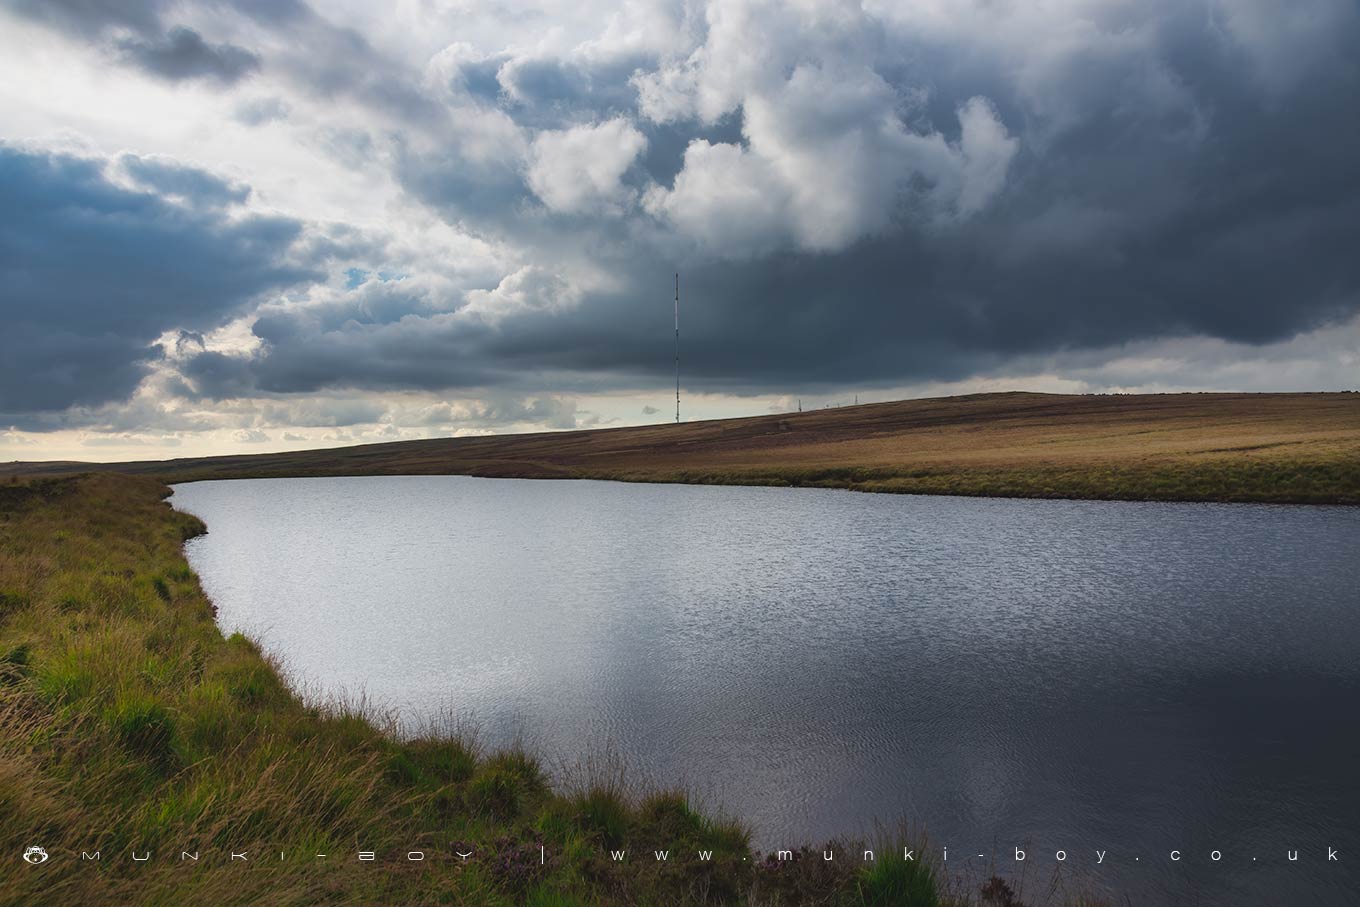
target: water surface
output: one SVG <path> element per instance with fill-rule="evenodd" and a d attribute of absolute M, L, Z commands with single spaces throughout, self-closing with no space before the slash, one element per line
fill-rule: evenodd
<path fill-rule="evenodd" d="M 770 849 L 869 829 L 873 818 L 921 822 L 956 861 L 981 853 L 1007 867 L 1019 845 L 1030 855 L 1030 873 L 1047 878 L 1057 849 L 1067 850 L 1070 867 L 1143 903 L 1354 903 L 1360 803 L 1360 509 L 1043 501 L 866 495 L 835 491 L 425 477 L 372 477 L 205 482 L 176 486 L 175 505 L 205 518 L 211 532 L 187 546 L 225 630 L 252 634 L 310 686 L 369 695 L 413 720 L 450 708 L 473 716 L 490 744 L 522 737 L 564 763 L 609 749 L 644 777 L 687 781 L 754 825 L 757 845 Z M 1326 863 L 1329 845 L 1351 862 Z"/>

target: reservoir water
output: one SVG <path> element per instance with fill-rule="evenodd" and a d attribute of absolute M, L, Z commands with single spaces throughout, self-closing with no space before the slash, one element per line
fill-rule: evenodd
<path fill-rule="evenodd" d="M 1356 904 L 1360 836 L 1360 508 L 1040 501 L 873 495 L 837 491 L 427 477 L 364 477 L 203 482 L 176 486 L 174 504 L 205 519 L 210 533 L 187 544 L 190 560 L 218 608 L 222 630 L 252 635 L 311 691 L 362 693 L 413 721 L 450 711 L 472 718 L 488 745 L 523 739 L 555 768 L 609 752 L 639 777 L 686 784 L 753 826 L 755 844 L 767 850 L 872 830 L 873 820 L 917 822 L 960 870 L 968 858 L 1012 868 L 1015 848 L 1026 850 L 1028 874 L 1048 878 L 1062 849 L 1067 870 L 1143 904 Z"/>

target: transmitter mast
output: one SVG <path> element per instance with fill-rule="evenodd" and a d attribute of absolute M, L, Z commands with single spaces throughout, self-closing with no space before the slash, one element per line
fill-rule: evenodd
<path fill-rule="evenodd" d="M 676 423 L 680 423 L 680 369 L 679 346 L 680 333 L 679 328 L 679 276 L 677 271 L 675 275 L 675 363 L 676 385 Z"/>

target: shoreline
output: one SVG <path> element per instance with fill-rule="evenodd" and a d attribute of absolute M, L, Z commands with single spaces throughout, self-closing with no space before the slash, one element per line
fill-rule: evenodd
<path fill-rule="evenodd" d="M 671 485 L 680 487 L 757 488 L 844 492 L 858 494 L 908 497 L 978 499 L 1010 501 L 1122 504 L 1158 504 L 1286 507 L 1350 509 L 1359 505 L 1350 501 L 1313 501 L 1195 498 L 1082 497 L 1076 496 L 1001 494 L 985 492 L 975 493 L 877 489 L 854 484 L 792 484 L 785 482 L 704 481 L 663 478 L 634 478 L 583 476 L 555 476 L 515 475 L 495 476 L 458 472 L 422 473 L 395 473 L 343 473 L 308 475 L 290 475 L 194 476 L 170 479 L 166 487 L 216 481 L 284 481 L 304 479 L 385 478 L 458 478 L 492 480 L 558 482 L 593 482 L 630 485 Z M 94 472 L 81 472 L 72 476 L 99 474 Z"/>

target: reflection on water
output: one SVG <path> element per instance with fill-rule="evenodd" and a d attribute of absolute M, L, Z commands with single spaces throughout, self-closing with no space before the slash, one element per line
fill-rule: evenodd
<path fill-rule="evenodd" d="M 490 743 L 526 734 L 540 751 L 570 760 L 609 747 L 641 774 L 704 789 L 755 826 L 757 844 L 768 848 L 866 830 L 873 818 L 910 817 L 956 853 L 998 853 L 1004 866 L 1018 844 L 1036 856 L 1065 847 L 1076 869 L 1093 869 L 1097 847 L 1108 855 L 1092 878 L 1155 903 L 1270 903 L 1270 895 L 1344 904 L 1358 883 L 1348 864 L 1324 863 L 1327 845 L 1358 859 L 1360 673 L 1360 509 L 1150 504 L 879 496 L 830 491 L 423 477 L 378 477 L 205 482 L 178 486 L 173 503 L 206 519 L 211 533 L 189 544 L 190 559 L 220 611 L 222 628 L 256 636 L 307 684 L 366 694 L 412 718 L 450 708 L 473 715 Z M 1283 862 L 1286 847 L 1304 851 L 1300 863 Z"/>

